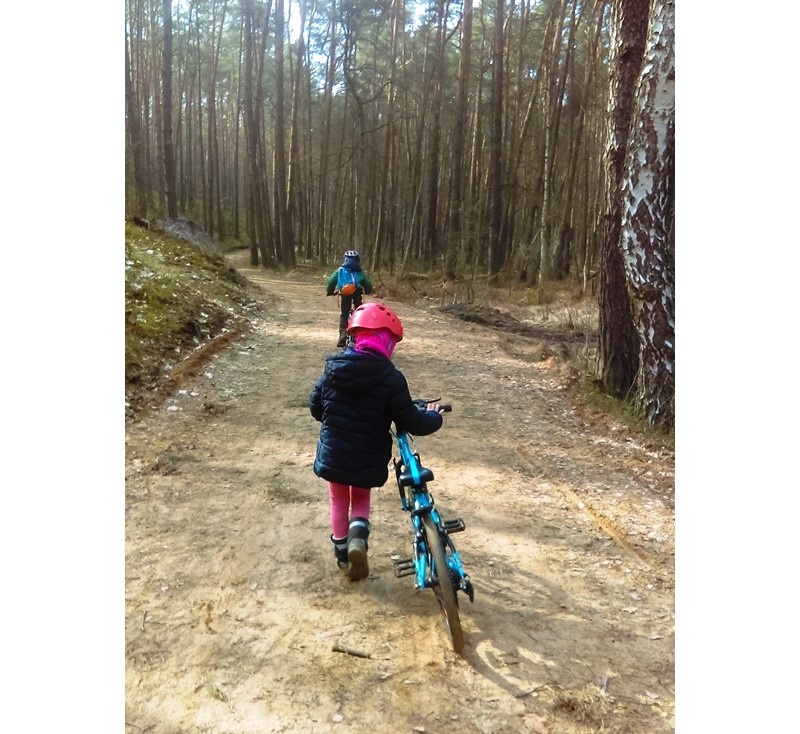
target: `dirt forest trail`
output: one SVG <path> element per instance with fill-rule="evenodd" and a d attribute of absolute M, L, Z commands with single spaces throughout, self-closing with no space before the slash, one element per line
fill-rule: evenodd
<path fill-rule="evenodd" d="M 454 405 L 439 433 L 416 440 L 425 465 L 435 472 L 431 490 L 444 517 L 463 517 L 467 530 L 453 537 L 475 588 L 475 602 L 459 597 L 466 644 L 463 659 L 452 652 L 434 594 L 394 575 L 390 556 L 410 554 L 411 531 L 392 480 L 373 494 L 369 579 L 352 583 L 333 562 L 325 484 L 311 470 L 319 427 L 307 409 L 309 393 L 337 339 L 337 307 L 319 279 L 298 275 L 282 276 L 249 266 L 240 252 L 231 263 L 256 285 L 267 306 L 264 316 L 163 402 L 126 427 L 126 732 L 303 733 L 420 732 L 577 734 L 602 731 L 659 734 L 674 731 L 674 457 L 570 398 L 571 371 L 558 359 L 539 360 L 537 343 L 427 309 L 386 301 L 403 320 L 406 336 L 392 360 L 407 377 L 413 396 L 441 398 Z"/>

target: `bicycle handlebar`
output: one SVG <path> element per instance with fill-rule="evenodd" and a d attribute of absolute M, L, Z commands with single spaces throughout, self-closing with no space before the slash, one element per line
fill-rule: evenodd
<path fill-rule="evenodd" d="M 423 412 L 427 410 L 427 405 L 432 403 L 436 403 L 441 398 L 437 398 L 439 397 L 431 399 L 413 399 L 414 404 L 416 405 L 419 410 Z M 444 404 L 440 403 L 439 406 L 442 412 L 452 412 L 452 404 Z"/>

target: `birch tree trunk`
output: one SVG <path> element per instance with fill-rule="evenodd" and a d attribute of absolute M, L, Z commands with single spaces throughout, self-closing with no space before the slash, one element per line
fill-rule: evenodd
<path fill-rule="evenodd" d="M 674 0 L 654 0 L 651 9 L 646 52 L 636 95 L 636 115 L 632 129 L 622 189 L 623 199 L 623 220 L 621 244 L 628 286 L 639 343 L 639 367 L 637 375 L 635 400 L 650 424 L 674 428 L 675 394 L 674 209 L 675 99 L 674 31 L 675 27 Z"/>
<path fill-rule="evenodd" d="M 620 247 L 620 233 L 622 217 L 620 191 L 633 112 L 636 81 L 641 70 L 647 32 L 649 0 L 614 0 L 612 7 L 609 70 L 609 124 L 606 157 L 606 179 L 600 269 L 599 312 L 599 354 L 601 365 L 601 380 L 606 391 L 616 398 L 626 398 L 633 386 L 638 366 L 638 345 Z"/>

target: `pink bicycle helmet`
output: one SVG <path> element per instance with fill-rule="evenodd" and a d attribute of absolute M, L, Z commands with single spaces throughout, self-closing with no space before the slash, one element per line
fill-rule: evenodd
<path fill-rule="evenodd" d="M 388 329 L 396 338 L 399 343 L 403 337 L 403 326 L 396 314 L 383 304 L 375 302 L 370 302 L 357 307 L 351 315 L 347 328 L 347 333 L 351 334 L 358 330 L 378 330 L 382 328 Z"/>

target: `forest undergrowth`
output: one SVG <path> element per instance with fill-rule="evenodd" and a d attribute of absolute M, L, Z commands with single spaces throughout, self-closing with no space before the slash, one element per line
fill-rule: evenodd
<path fill-rule="evenodd" d="M 131 418 L 150 403 L 161 398 L 213 354 L 235 338 L 264 304 L 251 291 L 252 286 L 226 260 L 225 249 L 192 223 L 181 221 L 156 223 L 147 227 L 125 222 L 125 358 L 126 416 Z M 585 293 L 573 278 L 539 289 L 517 281 L 491 286 L 484 274 L 467 276 L 456 282 L 448 282 L 439 271 L 398 273 L 368 271 L 375 287 L 373 296 L 438 310 L 468 322 L 482 324 L 504 333 L 538 341 L 531 360 L 560 359 L 574 371 L 574 382 L 588 403 L 643 431 L 648 428 L 627 405 L 604 394 L 597 380 L 597 299 L 593 293 Z M 300 261 L 293 273 L 274 272 L 275 277 L 290 277 L 319 282 L 321 288 L 336 265 L 321 266 Z M 660 434 L 658 438 L 674 446 L 673 436 Z"/>

